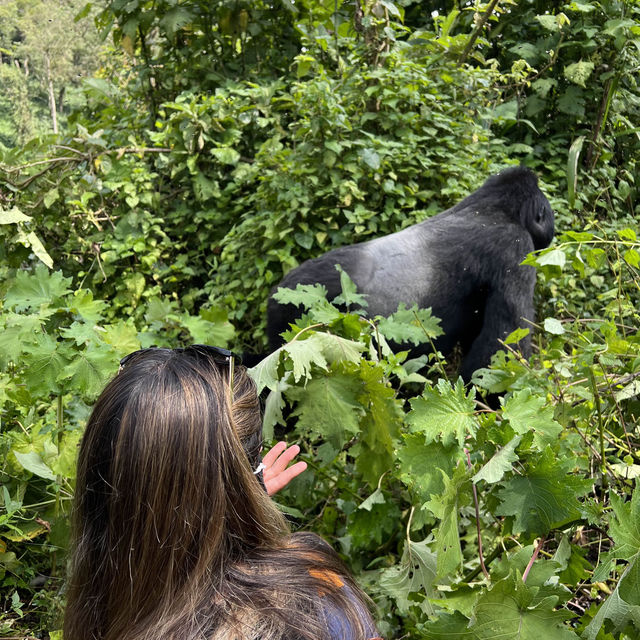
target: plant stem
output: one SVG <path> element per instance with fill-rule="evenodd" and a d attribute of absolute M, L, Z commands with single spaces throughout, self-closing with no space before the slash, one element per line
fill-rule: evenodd
<path fill-rule="evenodd" d="M 527 579 L 529 573 L 536 559 L 546 540 L 546 534 L 540 540 L 524 572 L 522 578 L 524 584 Z"/>

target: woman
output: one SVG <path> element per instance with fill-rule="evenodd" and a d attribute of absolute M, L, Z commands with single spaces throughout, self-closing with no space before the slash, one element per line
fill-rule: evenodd
<path fill-rule="evenodd" d="M 287 523 L 264 489 L 260 452 L 262 444 L 259 402 L 254 384 L 243 367 L 234 367 L 232 353 L 212 347 L 196 345 L 183 349 L 145 349 L 124 358 L 118 375 L 107 385 L 92 411 L 79 453 L 71 567 L 64 630 L 64 640 L 282 640 L 364 640 L 376 636 L 365 597 L 329 545 L 313 534 L 290 534 Z M 273 488 L 284 481 L 272 472 Z"/>

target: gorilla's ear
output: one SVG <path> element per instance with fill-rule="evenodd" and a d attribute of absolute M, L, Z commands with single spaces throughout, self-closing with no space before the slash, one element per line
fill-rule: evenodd
<path fill-rule="evenodd" d="M 547 247 L 553 238 L 554 234 L 554 214 L 548 201 L 544 194 L 536 188 L 536 192 L 532 193 L 522 201 L 519 214 L 521 226 L 528 231 L 532 237 L 535 249 L 541 249 Z"/>

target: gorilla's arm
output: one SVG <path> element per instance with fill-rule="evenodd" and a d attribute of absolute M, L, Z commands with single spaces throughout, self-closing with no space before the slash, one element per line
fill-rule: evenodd
<path fill-rule="evenodd" d="M 474 340 L 462 363 L 461 374 L 465 382 L 469 381 L 474 371 L 488 365 L 492 355 L 502 347 L 497 340 L 503 340 L 518 327 L 531 328 L 522 318 L 534 321 L 533 294 L 536 276 L 534 267 L 519 265 L 516 261 L 515 266 L 503 268 L 491 283 L 485 302 L 483 324 L 480 332 Z M 525 358 L 531 355 L 530 337 L 526 336 L 517 344 Z"/>

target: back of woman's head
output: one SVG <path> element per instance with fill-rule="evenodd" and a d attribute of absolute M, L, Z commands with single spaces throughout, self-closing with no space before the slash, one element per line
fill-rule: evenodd
<path fill-rule="evenodd" d="M 161 618 L 166 611 L 167 631 L 184 610 L 189 611 L 211 597 L 211 589 L 223 581 L 227 565 L 240 562 L 256 549 L 276 548 L 288 533 L 285 521 L 266 494 L 253 470 L 259 461 L 261 442 L 261 418 L 255 386 L 242 366 L 232 371 L 231 363 L 206 347 L 195 346 L 180 350 L 150 349 L 133 354 L 101 394 L 89 420 L 79 454 L 74 529 L 74 547 L 64 639 L 144 637 L 145 619 L 156 617 L 156 629 L 162 628 Z M 195 629 L 185 630 L 184 638 L 194 636 Z M 197 617 L 187 616 L 197 626 Z"/>

